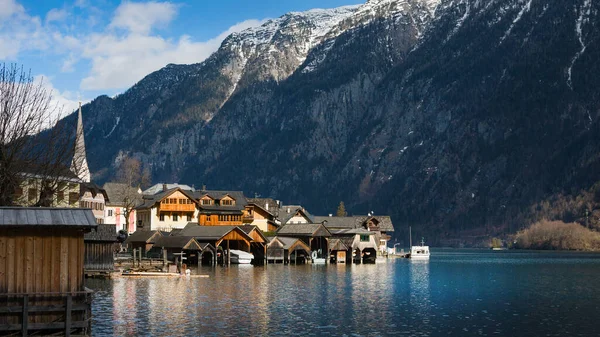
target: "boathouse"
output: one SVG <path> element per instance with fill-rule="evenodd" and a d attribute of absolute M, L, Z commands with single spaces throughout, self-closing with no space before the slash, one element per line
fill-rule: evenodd
<path fill-rule="evenodd" d="M 109 273 L 114 270 L 114 261 L 115 245 L 117 242 L 116 226 L 113 224 L 98 224 L 97 228 L 84 235 L 85 250 L 84 267 L 86 274 Z"/>
<path fill-rule="evenodd" d="M 310 247 L 301 240 L 297 238 L 276 236 L 271 238 L 267 246 L 267 256 L 268 262 L 290 264 L 288 263 L 301 264 L 305 263 L 308 261 L 310 254 Z"/>
<path fill-rule="evenodd" d="M 194 237 L 198 243 L 210 243 L 217 251 L 217 255 L 222 259 L 218 262 L 224 264 L 229 264 L 229 261 L 223 258 L 225 256 L 230 257 L 229 250 L 234 249 L 250 252 L 253 238 L 238 226 L 202 226 L 192 222 L 187 225 L 179 234 L 179 236 L 190 237 Z"/>
<path fill-rule="evenodd" d="M 0 334 L 15 333 L 26 337 L 30 332 L 43 335 L 58 332 L 68 336 L 73 332 L 80 334 L 89 334 L 91 330 L 91 293 L 84 288 L 84 234 L 98 227 L 91 209 L 83 209 L 0 207 Z"/>
<path fill-rule="evenodd" d="M 330 231 L 321 223 L 306 224 L 302 223 L 290 223 L 281 227 L 277 232 L 277 236 L 292 237 L 300 239 L 310 248 L 311 256 L 321 259 L 328 258 L 329 253 L 328 250 L 328 240 L 332 235 Z"/>
<path fill-rule="evenodd" d="M 134 250 L 142 249 L 143 254 L 145 255 L 153 248 L 154 244 L 160 237 L 169 235 L 168 232 L 154 231 L 144 231 L 138 230 L 127 238 L 124 243 L 128 245 L 129 250 Z"/>
<path fill-rule="evenodd" d="M 215 247 L 209 243 L 199 243 L 194 237 L 184 236 L 162 236 L 155 241 L 153 249 L 159 249 L 165 252 L 168 260 L 175 260 L 175 254 L 185 253 L 186 261 L 187 265 L 192 265 L 196 264 L 201 265 L 215 265 L 217 253 Z"/>

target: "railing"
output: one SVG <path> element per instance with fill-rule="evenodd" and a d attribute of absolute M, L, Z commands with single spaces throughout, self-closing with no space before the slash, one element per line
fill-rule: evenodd
<path fill-rule="evenodd" d="M 0 294 L 0 335 L 13 334 L 20 331 L 22 336 L 27 336 L 30 331 L 43 335 L 60 332 L 69 337 L 73 330 L 79 335 L 91 335 L 91 315 L 92 291 L 87 290 L 82 292 L 58 293 L 34 293 L 12 294 Z"/>
<path fill-rule="evenodd" d="M 195 205 L 193 204 L 160 204 L 159 209 L 159 211 L 175 211 L 194 212 L 195 210 Z"/>

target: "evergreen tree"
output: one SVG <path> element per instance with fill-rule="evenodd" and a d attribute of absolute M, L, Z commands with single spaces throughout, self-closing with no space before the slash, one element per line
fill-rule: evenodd
<path fill-rule="evenodd" d="M 347 216 L 347 214 L 344 203 L 343 201 L 340 201 L 340 203 L 337 209 L 336 216 L 339 217 L 343 217 Z"/>

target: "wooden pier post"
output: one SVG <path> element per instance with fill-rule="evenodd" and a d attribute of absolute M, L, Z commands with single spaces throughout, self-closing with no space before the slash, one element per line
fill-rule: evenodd
<path fill-rule="evenodd" d="M 229 240 L 227 240 L 227 266 L 230 266 L 230 255 Z"/>
<path fill-rule="evenodd" d="M 136 249 L 133 249 L 132 252 L 133 261 L 132 262 L 132 267 L 135 267 L 136 263 Z"/>
<path fill-rule="evenodd" d="M 167 262 L 167 251 L 164 247 L 162 251 L 163 255 L 163 267 L 166 266 Z"/>
<path fill-rule="evenodd" d="M 23 296 L 23 302 L 22 321 L 22 336 L 27 336 L 28 330 L 28 319 L 29 321 L 28 314 L 29 310 L 28 305 L 28 296 L 27 294 Z"/>

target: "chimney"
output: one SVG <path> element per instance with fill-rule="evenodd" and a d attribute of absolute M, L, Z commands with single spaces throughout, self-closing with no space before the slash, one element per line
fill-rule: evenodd
<path fill-rule="evenodd" d="M 265 205 L 266 207 L 266 211 L 269 211 L 269 205 L 268 201 Z"/>
<path fill-rule="evenodd" d="M 286 211 L 288 213 L 290 213 L 290 208 L 288 207 Z"/>
<path fill-rule="evenodd" d="M 332 217 L 332 214 L 330 212 L 329 217 Z"/>
<path fill-rule="evenodd" d="M 167 185 L 166 183 L 163 183 L 163 188 L 162 186 L 163 190 L 163 191 L 167 191 L 168 190 Z"/>

